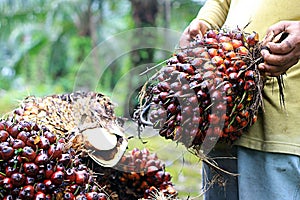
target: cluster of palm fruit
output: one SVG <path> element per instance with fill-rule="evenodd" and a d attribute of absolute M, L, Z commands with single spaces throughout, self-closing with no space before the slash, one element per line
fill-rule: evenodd
<path fill-rule="evenodd" d="M 99 93 L 89 92 L 76 92 L 76 93 L 39 97 L 30 96 L 24 99 L 18 108 L 14 109 L 5 119 L 0 119 L 0 199 L 95 199 L 99 200 L 108 199 L 118 200 L 123 199 L 136 199 L 146 197 L 145 193 L 152 195 L 155 191 L 167 196 L 171 194 L 175 197 L 178 193 L 172 186 L 170 174 L 164 170 L 163 164 L 158 160 L 157 156 L 151 156 L 147 150 L 133 150 L 140 153 L 140 157 L 134 156 L 132 152 L 122 157 L 124 152 L 118 148 L 104 149 L 103 154 L 99 154 L 102 146 L 107 146 L 101 134 L 106 134 L 112 136 L 116 135 L 118 139 L 109 142 L 115 142 L 117 147 L 126 140 L 125 136 L 117 123 L 117 118 L 114 113 L 113 105 L 109 98 Z M 154 169 L 159 173 L 166 174 L 164 181 L 154 180 Z M 136 169 L 135 164 L 140 161 L 148 164 Z M 135 173 L 139 174 L 141 182 L 136 181 L 133 176 L 128 176 Z M 96 130 L 90 133 L 96 137 L 88 138 L 89 133 L 85 134 L 86 129 Z M 113 165 L 116 161 L 120 161 L 117 166 Z M 102 140 L 96 143 L 90 140 L 97 140 Z M 82 136 L 84 140 L 78 139 Z"/>
<path fill-rule="evenodd" d="M 165 166 L 162 162 L 158 157 L 156 153 L 150 153 L 148 149 L 145 148 L 143 149 L 134 148 L 122 157 L 119 163 L 113 168 L 108 168 L 102 167 L 98 165 L 93 167 L 93 171 L 97 173 L 103 175 L 97 177 L 97 182 L 108 191 L 109 191 L 120 199 L 124 200 L 137 199 L 156 199 L 155 197 L 159 195 L 169 199 L 176 199 L 178 194 L 171 181 L 171 176 L 169 172 L 165 171 Z M 94 165 L 91 162 L 90 165 Z"/>
<path fill-rule="evenodd" d="M 54 199 L 68 199 L 72 200 L 77 199 L 88 199 L 86 200 L 98 199 L 105 200 L 109 197 L 95 184 L 93 175 L 87 167 L 76 154 L 72 149 L 66 150 L 64 149 L 65 142 L 64 138 L 59 138 L 45 126 L 39 126 L 35 123 L 24 121 L 17 121 L 14 119 L 2 119 L 0 122 L 0 187 L 0 193 L 1 199 L 29 199 L 39 200 Z"/>
<path fill-rule="evenodd" d="M 249 35 L 240 30 L 209 30 L 203 37 L 199 37 L 190 42 L 189 47 L 180 49 L 171 58 L 166 61 L 166 65 L 152 77 L 151 82 L 141 94 L 141 98 L 146 105 L 151 105 L 151 110 L 149 118 L 154 128 L 159 129 L 160 135 L 166 138 L 181 142 L 188 147 L 201 145 L 206 137 L 210 140 L 217 140 L 221 142 L 230 142 L 239 138 L 243 131 L 255 123 L 257 116 L 257 112 L 262 103 L 261 90 L 263 87 L 263 79 L 258 70 L 257 65 L 263 60 L 260 59 L 258 34 L 254 32 Z"/>

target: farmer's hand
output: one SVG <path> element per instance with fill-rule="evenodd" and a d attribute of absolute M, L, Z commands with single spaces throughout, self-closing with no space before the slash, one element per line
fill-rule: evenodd
<path fill-rule="evenodd" d="M 194 19 L 194 21 L 193 19 L 187 28 L 186 28 L 181 36 L 179 43 L 180 47 L 187 47 L 189 44 L 191 40 L 192 40 L 198 35 L 201 37 L 203 37 L 203 34 L 207 31 L 208 27 L 200 20 L 198 19 Z"/>
<path fill-rule="evenodd" d="M 282 32 L 285 32 L 288 36 L 280 42 L 264 41 L 262 42 L 269 48 L 261 51 L 263 58 L 265 62 L 259 65 L 259 69 L 265 72 L 266 75 L 271 76 L 278 76 L 286 72 L 287 70 L 298 62 L 300 57 L 300 21 L 282 21 L 275 24 L 270 27 L 267 32 L 267 36 L 270 35 L 276 36 Z M 266 40 L 270 40 L 270 38 L 266 37 Z"/>

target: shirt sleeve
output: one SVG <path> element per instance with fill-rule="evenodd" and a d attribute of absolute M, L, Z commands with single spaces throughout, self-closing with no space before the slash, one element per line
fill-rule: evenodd
<path fill-rule="evenodd" d="M 200 10 L 196 18 L 202 21 L 206 24 L 208 28 L 221 28 L 225 21 L 227 16 L 231 1 L 232 0 L 207 0 L 203 7 Z"/>

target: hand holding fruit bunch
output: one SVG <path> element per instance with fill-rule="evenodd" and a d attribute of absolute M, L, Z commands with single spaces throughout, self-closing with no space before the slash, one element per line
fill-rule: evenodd
<path fill-rule="evenodd" d="M 149 104 L 151 110 L 149 118 L 155 129 L 159 129 L 159 134 L 166 138 L 181 142 L 188 147 L 195 147 L 204 144 L 214 143 L 210 147 L 218 141 L 229 143 L 239 138 L 244 130 L 248 128 L 256 121 L 258 109 L 262 106 L 262 91 L 264 79 L 258 70 L 258 64 L 263 61 L 260 52 L 260 44 L 257 32 L 247 33 L 239 29 L 233 30 L 220 29 L 222 30 L 210 29 L 203 33 L 195 30 L 200 28 L 206 30 L 205 24 L 194 20 L 186 30 L 182 37 L 181 44 L 185 44 L 188 42 L 187 46 L 179 48 L 172 58 L 167 60 L 165 66 L 150 79 L 146 94 L 141 99 L 145 104 Z"/>
<path fill-rule="evenodd" d="M 267 73 L 265 75 L 274 76 L 278 76 L 286 72 L 287 70 L 298 62 L 300 57 L 300 21 L 282 21 L 275 24 L 269 28 L 267 32 L 267 36 L 271 34 L 276 36 L 282 32 L 286 33 L 287 37 L 279 43 L 277 43 L 270 41 L 270 38 L 266 37 L 266 40 L 262 42 L 265 43 L 268 49 L 262 49 L 261 53 L 265 62 L 259 65 L 259 69 Z"/>

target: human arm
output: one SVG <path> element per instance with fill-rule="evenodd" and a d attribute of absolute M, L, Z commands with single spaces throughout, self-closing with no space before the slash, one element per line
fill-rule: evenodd
<path fill-rule="evenodd" d="M 215 28 L 220 28 L 223 24 L 225 22 L 230 5 L 231 0 L 208 0 L 200 10 L 197 15 L 186 28 L 183 33 L 180 39 L 180 47 L 183 47 L 188 46 L 190 40 L 194 39 L 197 35 L 203 36 L 203 35 L 208 29 Z"/>
<path fill-rule="evenodd" d="M 267 36 L 271 34 L 277 35 L 283 32 L 287 33 L 287 37 L 278 43 L 273 42 L 269 41 L 263 41 L 269 49 L 262 49 L 261 53 L 265 62 L 259 65 L 259 69 L 265 72 L 266 75 L 271 76 L 278 76 L 286 72 L 289 68 L 293 66 L 299 61 L 300 55 L 300 21 L 282 21 L 273 25 L 269 28 L 267 32 Z"/>

